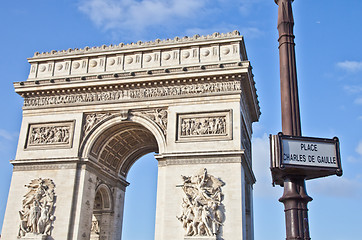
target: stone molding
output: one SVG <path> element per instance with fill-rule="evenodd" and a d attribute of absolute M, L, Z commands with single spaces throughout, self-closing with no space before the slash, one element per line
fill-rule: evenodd
<path fill-rule="evenodd" d="M 70 169 L 76 169 L 77 167 L 77 163 L 40 163 L 34 164 L 33 162 L 30 166 L 30 164 L 22 164 L 16 165 L 14 164 L 13 170 L 14 172 L 19 171 L 30 171 L 47 170 L 51 170 Z"/>
<path fill-rule="evenodd" d="M 224 152 L 220 151 L 216 152 L 204 152 L 182 153 L 167 153 L 156 155 L 154 156 L 158 161 L 159 166 L 178 165 L 201 164 L 227 163 L 240 163 L 243 161 L 243 157 L 244 151 L 242 150 L 240 151 L 230 151 Z"/>
<path fill-rule="evenodd" d="M 215 236 L 186 236 L 185 235 L 184 240 L 217 240 L 217 237 Z"/>
<path fill-rule="evenodd" d="M 219 158 L 204 158 L 184 159 L 166 159 L 158 160 L 158 165 L 161 167 L 171 165 L 181 165 L 200 164 L 206 164 L 225 163 L 240 163 L 242 162 L 240 158 L 236 158 L 225 159 L 221 157 Z"/>

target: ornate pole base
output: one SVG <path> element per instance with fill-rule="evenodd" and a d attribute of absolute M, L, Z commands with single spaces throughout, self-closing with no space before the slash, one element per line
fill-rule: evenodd
<path fill-rule="evenodd" d="M 284 181 L 284 191 L 283 196 L 278 200 L 283 203 L 285 207 L 286 233 L 286 240 L 310 240 L 308 218 L 308 210 L 307 206 L 308 202 L 312 201 L 312 198 L 307 195 L 304 178 L 301 176 L 287 176 Z"/>

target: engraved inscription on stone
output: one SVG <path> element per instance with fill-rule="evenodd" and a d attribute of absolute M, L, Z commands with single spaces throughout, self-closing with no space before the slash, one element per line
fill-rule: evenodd
<path fill-rule="evenodd" d="M 207 173 L 207 168 L 203 168 L 196 176 L 182 176 L 183 184 L 177 187 L 182 187 L 184 194 L 182 205 L 182 215 L 176 218 L 181 222 L 185 232 L 185 239 L 191 239 L 191 237 L 198 239 L 202 237 L 209 237 L 207 239 L 215 239 L 219 234 L 225 218 L 224 215 L 223 195 L 221 187 L 222 187 L 226 184 L 219 179 Z"/>
<path fill-rule="evenodd" d="M 194 138 L 197 139 L 202 139 L 205 137 L 213 137 L 220 138 L 224 139 L 229 137 L 230 127 L 230 116 L 231 112 L 230 111 L 226 112 L 213 112 L 209 113 L 187 114 L 178 114 L 178 140 Z"/>
<path fill-rule="evenodd" d="M 66 146 L 70 147 L 71 145 L 73 135 L 74 121 L 69 122 L 48 123 L 44 124 L 30 124 L 29 127 L 28 140 L 27 138 L 26 148 L 40 147 L 49 146 L 54 146 L 54 147 L 58 146 L 62 147 Z"/>
<path fill-rule="evenodd" d="M 20 221 L 18 234 L 18 238 L 28 239 L 32 237 L 38 237 L 35 239 L 45 239 L 47 235 L 51 235 L 53 227 L 52 225 L 55 218 L 54 214 L 56 197 L 54 191 L 55 185 L 51 179 L 47 179 L 37 178 L 39 179 L 34 179 L 27 185 L 24 186 L 28 188 L 28 192 L 24 196 L 22 203 L 22 209 L 19 213 L 20 217 Z"/>

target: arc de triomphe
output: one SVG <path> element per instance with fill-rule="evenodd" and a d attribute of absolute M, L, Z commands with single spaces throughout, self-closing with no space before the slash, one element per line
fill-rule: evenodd
<path fill-rule="evenodd" d="M 155 240 L 212 240 L 249 240 L 253 239 L 253 220 L 252 187 L 255 181 L 252 169 L 251 150 L 252 123 L 258 121 L 260 113 L 252 71 L 245 49 L 243 38 L 238 31 L 225 34 L 218 34 L 142 42 L 44 53 L 37 53 L 28 60 L 31 66 L 27 81 L 14 83 L 15 91 L 24 98 L 23 117 L 16 157 L 12 162 L 14 168 L 2 233 L 2 240 L 22 239 L 89 240 L 99 239 L 117 240 L 121 239 L 123 211 L 128 172 L 133 163 L 146 153 L 155 152 L 158 164 Z"/>

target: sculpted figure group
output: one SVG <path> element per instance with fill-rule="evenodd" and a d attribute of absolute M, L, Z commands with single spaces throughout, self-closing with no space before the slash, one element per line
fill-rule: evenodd
<path fill-rule="evenodd" d="M 38 234 L 45 235 L 51 235 L 52 225 L 55 218 L 54 215 L 54 210 L 55 198 L 54 189 L 55 185 L 51 179 L 43 179 L 39 178 L 31 181 L 29 185 L 24 186 L 28 188 L 28 192 L 24 196 L 22 209 L 19 213 L 20 217 L 20 223 L 19 228 L 18 237 L 24 237 L 28 233 Z"/>
<path fill-rule="evenodd" d="M 186 118 L 182 119 L 181 128 L 181 136 L 185 136 L 206 135 L 221 135 L 226 133 L 226 118 L 223 116 L 219 117 L 214 117 L 192 118 Z"/>
<path fill-rule="evenodd" d="M 222 203 L 223 195 L 220 188 L 225 185 L 220 179 L 208 174 L 205 167 L 198 175 L 190 177 L 182 176 L 184 182 L 182 186 L 185 195 L 183 199 L 182 206 L 183 210 L 181 216 L 177 219 L 182 222 L 185 232 L 185 236 L 217 236 L 220 230 L 224 220 L 223 205 Z"/>
<path fill-rule="evenodd" d="M 50 144 L 55 143 L 69 143 L 69 127 L 63 126 L 51 126 L 47 127 L 36 127 L 32 128 L 32 129 L 29 140 L 29 144 L 32 145 Z"/>

